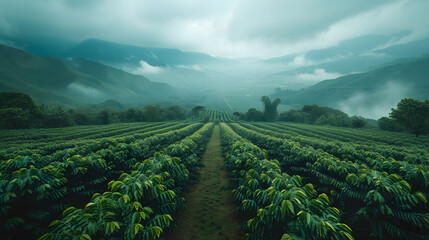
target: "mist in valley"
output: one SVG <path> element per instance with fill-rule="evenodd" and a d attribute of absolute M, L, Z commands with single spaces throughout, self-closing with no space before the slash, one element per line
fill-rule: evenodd
<path fill-rule="evenodd" d="M 407 97 L 411 95 L 414 91 L 414 86 L 400 83 L 401 82 L 390 81 L 384 85 L 372 90 L 365 92 L 359 92 L 351 96 L 347 100 L 339 102 L 338 105 L 339 109 L 351 115 L 363 116 L 369 118 L 374 119 L 378 119 L 385 116 L 389 116 L 392 108 L 396 108 L 397 103 L 402 99 Z"/>

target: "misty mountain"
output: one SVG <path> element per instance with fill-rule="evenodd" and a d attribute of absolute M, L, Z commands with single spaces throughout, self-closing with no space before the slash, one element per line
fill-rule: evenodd
<path fill-rule="evenodd" d="M 64 60 L 53 58 L 44 58 L 36 56 L 24 51 L 6 46 L 0 45 L 0 91 L 13 91 L 24 92 L 32 96 L 37 103 L 63 104 L 70 105 L 78 105 L 102 102 L 108 99 L 116 99 L 125 103 L 142 104 L 156 101 L 157 100 L 175 94 L 175 90 L 170 86 L 164 83 L 159 83 L 153 82 L 143 76 L 130 74 L 121 70 L 117 69 L 95 62 L 82 59 L 70 59 Z"/>
<path fill-rule="evenodd" d="M 17 36 L 13 36 L 2 34 L 0 31 L 0 44 L 24 50 L 35 55 L 45 57 L 55 57 L 59 58 L 67 51 L 77 44 L 76 42 L 67 39 L 51 37 L 41 37 L 28 39 Z"/>
<path fill-rule="evenodd" d="M 360 55 L 319 64 L 309 66 L 301 67 L 295 69 L 277 73 L 270 75 L 266 78 L 267 81 L 285 88 L 297 90 L 311 85 L 323 80 L 336 78 L 345 75 L 358 72 L 365 72 L 366 70 L 390 61 L 394 60 L 394 57 L 385 55 L 374 56 L 370 55 Z"/>
<path fill-rule="evenodd" d="M 400 33 L 388 36 L 376 36 L 372 35 L 344 41 L 337 46 L 318 50 L 314 50 L 300 54 L 295 54 L 267 60 L 265 63 L 283 63 L 289 66 L 288 70 L 276 73 L 271 75 L 266 78 L 267 81 L 281 86 L 287 88 L 296 90 L 313 84 L 322 80 L 335 78 L 344 75 L 360 72 L 365 72 L 376 67 L 393 61 L 398 58 L 417 57 L 429 53 L 429 39 L 420 40 L 403 44 L 393 44 L 407 33 Z"/>
<path fill-rule="evenodd" d="M 175 88 L 180 89 L 186 91 L 201 91 L 215 87 L 220 84 L 225 75 L 220 72 L 212 71 L 205 69 L 198 69 L 182 67 L 167 67 L 158 69 L 160 70 L 154 73 L 147 72 L 143 74 L 149 78 L 154 81 L 167 83 Z M 139 73 L 139 69 L 132 71 L 135 73 Z"/>
<path fill-rule="evenodd" d="M 364 73 L 347 75 L 331 80 L 326 80 L 304 89 L 297 91 L 278 91 L 271 97 L 280 97 L 283 104 L 291 105 L 297 107 L 304 105 L 313 104 L 338 108 L 352 115 L 356 114 L 368 117 L 377 118 L 383 115 L 386 116 L 392 107 L 396 106 L 400 99 L 407 97 L 423 100 L 429 98 L 429 56 L 410 59 L 405 59 L 401 62 L 397 61 L 393 64 L 389 65 Z"/>
<path fill-rule="evenodd" d="M 338 45 L 322 49 L 313 50 L 303 53 L 307 59 L 311 61 L 316 63 L 326 61 L 331 61 L 340 58 L 345 58 L 363 54 L 386 46 L 391 42 L 397 41 L 402 37 L 403 37 L 408 33 L 397 33 L 399 34 L 388 35 L 390 36 L 373 35 L 369 35 L 352 39 L 346 40 L 339 43 Z M 268 59 L 264 62 L 271 63 L 281 62 L 285 63 L 292 62 L 296 56 L 298 56 L 301 54 L 293 54 L 275 58 Z"/>
<path fill-rule="evenodd" d="M 65 53 L 63 57 L 83 58 L 104 63 L 109 65 L 120 66 L 132 66 L 139 67 L 141 60 L 153 66 L 167 66 L 205 64 L 219 63 L 219 60 L 209 55 L 196 52 L 184 52 L 178 49 L 166 48 L 158 48 L 142 47 L 120 44 L 94 39 L 89 39 L 82 42 Z"/>
<path fill-rule="evenodd" d="M 224 64 L 222 60 L 218 59 L 206 54 L 195 52 L 185 52 L 177 49 L 167 48 L 154 48 L 133 46 L 120 44 L 94 39 L 90 39 L 82 42 L 65 53 L 62 57 L 66 58 L 70 57 L 77 58 L 82 58 L 99 62 L 114 67 L 119 68 L 127 72 L 138 75 L 147 76 L 153 81 L 166 83 L 178 89 L 187 90 L 200 90 L 209 88 L 213 84 L 222 77 L 222 73 L 204 68 L 201 66 Z"/>
<path fill-rule="evenodd" d="M 400 58 L 407 57 L 418 57 L 422 55 L 423 54 L 429 53 L 429 39 L 422 39 L 424 40 L 415 41 L 403 44 L 394 45 L 386 48 L 375 51 L 375 53 L 388 55 Z"/>

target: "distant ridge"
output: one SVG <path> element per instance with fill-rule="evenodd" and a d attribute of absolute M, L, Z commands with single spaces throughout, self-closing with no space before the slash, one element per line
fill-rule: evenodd
<path fill-rule="evenodd" d="M 304 53 L 287 55 L 282 57 L 267 59 L 264 63 L 286 64 L 286 70 L 271 74 L 266 77 L 265 81 L 279 84 L 295 90 L 310 86 L 320 80 L 326 79 L 318 79 L 312 82 L 304 81 L 300 78 L 300 74 L 313 74 L 318 69 L 330 73 L 342 75 L 347 75 L 353 73 L 358 73 L 367 72 L 383 65 L 389 64 L 396 60 L 419 57 L 429 54 L 429 38 L 405 43 L 399 44 L 401 38 L 408 35 L 405 33 L 399 33 L 388 36 L 383 36 L 371 35 L 343 41 L 336 46 L 318 50 L 312 50 Z"/>
<path fill-rule="evenodd" d="M 347 75 L 335 79 L 322 81 L 316 84 L 299 91 L 281 91 L 271 96 L 276 97 L 280 97 L 283 104 L 298 106 L 310 104 L 315 104 L 343 109 L 346 108 L 353 108 L 372 109 L 378 104 L 388 100 L 395 104 L 403 97 L 409 97 L 422 100 L 429 99 L 429 56 L 423 56 L 425 57 L 404 59 L 402 61 L 396 60 L 393 64 L 384 66 L 365 73 Z"/>
<path fill-rule="evenodd" d="M 180 65 L 207 64 L 219 63 L 220 60 L 204 53 L 192 52 L 185 52 L 177 49 L 167 48 L 153 48 L 119 44 L 96 39 L 89 39 L 82 42 L 65 53 L 63 57 L 77 57 L 109 64 L 138 65 L 140 61 L 144 61 L 153 66 Z"/>
<path fill-rule="evenodd" d="M 22 50 L 0 45 L 0 91 L 11 91 L 24 92 L 31 95 L 37 103 L 43 103 L 73 105 L 78 105 L 101 102 L 110 99 L 116 99 L 125 103 L 129 103 L 142 104 L 152 102 L 175 93 L 175 89 L 164 83 L 153 82 L 143 76 L 135 75 L 95 62 L 82 59 L 70 59 L 64 60 L 53 58 L 44 58 L 36 56 Z"/>

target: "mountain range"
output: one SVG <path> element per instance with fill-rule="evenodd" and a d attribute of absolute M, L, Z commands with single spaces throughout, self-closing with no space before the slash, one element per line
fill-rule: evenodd
<path fill-rule="evenodd" d="M 400 33 L 387 36 L 370 35 L 341 42 L 337 46 L 269 59 L 247 58 L 233 59 L 213 57 L 204 53 L 188 52 L 177 49 L 141 47 L 114 43 L 95 39 L 89 39 L 77 44 L 60 54 L 57 48 L 55 56 L 41 57 L 12 47 L 0 46 L 0 91 L 17 91 L 29 93 L 39 103 L 51 103 L 75 106 L 102 102 L 108 99 L 116 99 L 123 103 L 136 105 L 155 102 L 174 103 L 181 103 L 191 107 L 196 104 L 212 104 L 210 99 L 222 99 L 235 110 L 246 111 L 250 107 L 260 106 L 260 96 L 269 95 L 276 87 L 277 91 L 270 96 L 282 98 L 281 110 L 316 103 L 323 106 L 340 108 L 350 114 L 356 114 L 375 118 L 389 110 L 403 97 L 411 97 L 421 99 L 428 99 L 429 72 L 428 57 L 422 55 L 429 54 L 429 39 L 399 44 L 401 39 L 409 33 Z"/>
<path fill-rule="evenodd" d="M 421 100 L 429 99 L 429 55 L 417 58 L 409 58 L 397 60 L 391 63 L 364 73 L 352 74 L 340 77 L 330 80 L 325 80 L 306 88 L 296 91 L 285 90 L 285 91 L 279 90 L 270 96 L 281 98 L 283 104 L 291 105 L 298 108 L 304 105 L 317 104 L 323 106 L 328 106 L 338 108 L 350 114 L 364 115 L 376 118 L 387 114 L 402 98 L 409 97 Z"/>
<path fill-rule="evenodd" d="M 28 93 L 32 96 L 36 103 L 43 103 L 73 105 L 74 106 L 97 102 L 101 102 L 110 99 L 115 99 L 125 103 L 132 103 L 138 105 L 159 100 L 175 94 L 175 89 L 164 83 L 153 82 L 143 76 L 131 74 L 100 63 L 80 58 L 72 59 L 45 58 L 36 56 L 22 50 L 0 45 L 0 91 L 15 91 Z"/>
<path fill-rule="evenodd" d="M 320 81 L 354 73 L 365 72 L 389 63 L 397 59 L 413 57 L 419 57 L 425 54 L 429 54 L 429 39 L 425 39 L 404 43 L 395 44 L 403 34 L 396 34 L 389 36 L 381 36 L 371 35 L 341 42 L 338 46 L 291 55 L 266 60 L 264 64 L 280 63 L 288 65 L 288 70 L 278 72 L 267 76 L 264 80 L 281 86 L 287 88 L 297 90 L 304 87 L 307 87 Z"/>
<path fill-rule="evenodd" d="M 111 65 L 120 66 L 126 65 L 139 66 L 140 61 L 144 61 L 152 66 L 167 66 L 205 64 L 219 63 L 219 60 L 207 54 L 196 52 L 185 52 L 178 49 L 168 48 L 157 48 L 141 47 L 114 43 L 96 39 L 89 39 L 82 42 L 63 54 L 63 57 L 70 57 L 75 58 L 77 57 L 100 62 Z"/>

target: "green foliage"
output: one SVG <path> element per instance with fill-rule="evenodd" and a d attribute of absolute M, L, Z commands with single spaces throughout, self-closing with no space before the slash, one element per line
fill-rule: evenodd
<path fill-rule="evenodd" d="M 272 102 L 269 97 L 265 96 L 262 96 L 261 99 L 262 102 L 264 107 L 264 111 L 262 112 L 258 110 L 255 108 L 251 108 L 245 113 L 235 112 L 233 115 L 237 118 L 242 120 L 251 121 L 267 121 L 269 122 L 276 121 L 278 117 L 278 113 L 277 108 L 281 101 L 279 98 L 276 99 Z"/>
<path fill-rule="evenodd" d="M 35 127 L 39 126 L 40 122 L 40 111 L 34 103 L 30 96 L 24 93 L 10 92 L 0 92 L 0 128 L 9 129 L 19 129 L 24 128 Z"/>
<path fill-rule="evenodd" d="M 191 111 L 192 115 L 192 116 L 197 118 L 201 117 L 202 112 L 205 110 L 205 107 L 203 106 L 198 105 L 198 106 L 193 107 Z"/>
<path fill-rule="evenodd" d="M 43 123 L 43 127 L 50 128 L 55 128 L 73 126 L 74 124 L 73 120 L 69 113 L 66 111 L 60 106 L 50 106 L 42 105 L 41 104 L 40 109 L 42 113 Z"/>
<path fill-rule="evenodd" d="M 7 129 L 34 128 L 34 127 L 55 128 L 66 127 L 76 125 L 89 125 L 91 124 L 104 125 L 112 123 L 125 122 L 160 121 L 164 121 L 185 120 L 188 114 L 188 110 L 180 106 L 176 105 L 167 107 L 162 107 L 154 104 L 146 105 L 143 109 L 131 108 L 122 111 L 122 105 L 118 102 L 113 100 L 109 100 L 99 106 L 106 106 L 102 109 L 96 108 L 72 108 L 66 109 L 62 106 L 42 105 L 39 107 L 35 106 L 30 96 L 23 93 L 6 93 L 1 93 L 0 100 L 1 105 L 0 112 L 0 128 Z M 225 121 L 231 119 L 229 115 L 221 113 Z M 220 113 L 218 118 L 221 119 Z"/>
<path fill-rule="evenodd" d="M 165 112 L 165 118 L 168 120 L 181 120 L 185 119 L 187 114 L 187 110 L 180 106 L 177 105 L 168 107 L 164 110 Z"/>
<path fill-rule="evenodd" d="M 198 146 L 205 145 L 214 125 L 210 123 L 205 125 L 191 135 L 189 135 L 199 124 L 190 125 L 183 132 L 187 137 L 175 144 L 170 145 L 159 152 L 154 153 L 153 157 L 137 162 L 128 174 L 124 172 L 115 180 L 110 181 L 107 185 L 109 191 L 94 194 L 90 202 L 82 209 L 71 207 L 63 211 L 62 218 L 51 223 L 49 232 L 43 235 L 40 239 L 109 238 L 132 239 L 160 239 L 163 232 L 169 228 L 173 220 L 171 216 L 184 201 L 180 196 L 181 190 L 189 181 L 189 170 L 198 164 L 196 154 L 201 155 L 204 149 Z M 158 144 L 168 139 L 172 141 L 177 133 L 171 132 L 164 134 L 165 140 L 158 137 L 151 140 Z M 149 148 L 147 141 L 143 146 Z"/>
<path fill-rule="evenodd" d="M 231 128 L 221 123 L 221 132 L 226 151 L 225 167 L 230 173 L 230 178 L 234 186 L 234 199 L 241 203 L 238 209 L 251 217 L 246 220 L 246 234 L 245 239 L 278 239 L 283 236 L 283 239 L 293 239 L 291 235 L 299 239 L 342 239 L 346 238 L 353 239 L 350 227 L 340 222 L 340 212 L 335 208 L 330 206 L 329 198 L 324 194 L 319 194 L 312 184 L 304 184 L 300 176 L 291 176 L 280 170 L 280 163 L 276 160 L 268 160 L 266 152 L 238 135 Z"/>
<path fill-rule="evenodd" d="M 366 124 L 363 118 L 355 116 L 356 117 L 349 118 L 347 114 L 337 109 L 326 107 L 321 107 L 315 104 L 311 105 L 306 105 L 300 110 L 294 109 L 284 112 L 280 113 L 279 118 L 280 121 L 295 122 L 302 123 L 306 123 L 320 125 L 324 125 L 339 126 L 348 127 L 353 126 L 354 128 L 353 121 L 359 124 L 355 126 L 362 126 L 362 127 Z"/>
<path fill-rule="evenodd" d="M 245 115 L 245 120 L 250 121 L 263 121 L 264 117 L 264 116 L 263 112 L 256 110 L 256 108 L 250 108 L 246 114 Z"/>
<path fill-rule="evenodd" d="M 146 119 L 149 121 L 160 121 L 162 117 L 161 115 L 162 113 L 161 107 L 157 105 L 153 104 L 149 104 L 151 105 L 146 105 L 143 110 L 144 112 L 145 119 Z"/>
<path fill-rule="evenodd" d="M 38 110 L 32 99 L 28 94 L 15 92 L 1 92 L 0 95 L 0 104 L 1 108 L 19 108 L 25 110 L 26 110 L 32 115 L 36 115 L 38 114 Z"/>
<path fill-rule="evenodd" d="M 358 129 L 284 123 L 261 123 L 220 123 L 222 143 L 224 148 L 225 164 L 238 208 L 239 217 L 244 220 L 243 226 L 247 239 L 395 239 L 427 239 L 429 230 L 428 199 L 429 174 L 427 145 L 429 140 L 425 135 L 418 138 L 406 133 L 391 133 L 374 129 Z M 159 239 L 172 227 L 174 212 L 183 205 L 182 190 L 195 180 L 200 166 L 199 160 L 208 140 L 214 124 L 188 123 L 132 123 L 97 126 L 73 127 L 58 129 L 2 130 L 0 157 L 0 234 L 3 239 L 42 239 Z M 72 117 L 77 112 L 67 111 Z"/>
<path fill-rule="evenodd" d="M 365 126 L 366 124 L 365 120 L 362 117 L 354 116 L 352 117 L 351 118 L 351 123 L 353 128 L 361 128 Z"/>
<path fill-rule="evenodd" d="M 103 110 L 99 112 L 96 117 L 96 123 L 99 124 L 109 124 L 110 122 L 110 115 L 108 111 L 104 110 Z"/>
<path fill-rule="evenodd" d="M 314 124 L 319 125 L 327 125 L 328 123 L 328 121 L 326 117 L 324 116 L 326 115 L 321 115 L 315 122 Z M 329 122 L 331 123 L 332 122 L 331 117 L 329 118 L 330 120 Z"/>
<path fill-rule="evenodd" d="M 364 137 L 364 143 L 360 144 L 346 143 L 334 140 L 337 136 L 333 135 L 331 140 L 327 140 L 323 133 L 310 137 L 298 136 L 306 132 L 302 130 L 297 137 L 297 129 L 293 135 L 284 132 L 291 132 L 268 124 L 231 124 L 233 130 L 250 140 L 257 145 L 266 149 L 270 156 L 281 159 L 280 164 L 283 170 L 306 176 L 307 181 L 317 182 L 319 187 L 330 193 L 332 199 L 340 208 L 345 215 L 345 219 L 351 219 L 347 223 L 355 230 L 358 238 L 409 239 L 426 239 L 429 228 L 429 216 L 426 212 L 428 191 L 427 182 L 429 171 L 426 165 L 429 155 L 424 149 L 425 144 L 421 143 L 421 151 L 414 147 L 414 143 L 408 143 L 409 136 L 402 136 L 408 139 L 403 142 L 414 148 L 408 152 L 408 147 L 401 148 L 402 154 L 394 154 L 394 148 L 387 150 L 388 146 L 366 146 L 369 139 Z M 412 160 L 416 149 L 421 152 L 422 165 Z M 300 215 L 300 223 L 312 222 L 304 211 Z M 402 157 L 401 161 L 395 160 L 392 156 Z M 376 141 L 382 141 L 381 137 Z M 245 197 L 249 195 L 241 195 Z"/>
<path fill-rule="evenodd" d="M 234 119 L 233 115 L 229 112 L 225 110 L 206 109 L 201 111 L 199 115 L 200 120 L 205 123 L 209 122 L 213 122 L 217 123 L 222 122 L 230 122 L 234 121 Z"/>
<path fill-rule="evenodd" d="M 392 119 L 387 117 L 383 117 L 378 120 L 378 127 L 382 130 L 390 131 L 393 132 L 397 132 L 404 131 L 404 129 L 399 123 Z"/>
<path fill-rule="evenodd" d="M 264 121 L 272 122 L 273 121 L 277 120 L 278 114 L 277 108 L 281 101 L 279 98 L 276 98 L 272 103 L 270 99 L 270 98 L 266 96 L 262 96 L 261 99 L 264 105 L 264 115 L 263 117 Z"/>
<path fill-rule="evenodd" d="M 402 125 L 416 135 L 417 138 L 420 135 L 429 133 L 429 99 L 423 102 L 409 98 L 403 98 L 398 104 L 396 109 L 392 109 L 392 112 L 390 113 L 390 117 Z"/>
<path fill-rule="evenodd" d="M 4 109 L 0 109 L 0 128 L 5 129 L 20 129 L 29 128 L 30 123 L 30 119 L 28 111 L 24 111 L 20 108 L 2 108 Z"/>
<path fill-rule="evenodd" d="M 71 106 L 77 106 L 88 105 L 93 103 L 106 101 L 106 96 L 115 96 L 120 101 L 129 104 L 133 104 L 141 102 L 147 102 L 162 98 L 174 94 L 174 89 L 165 83 L 153 82 L 146 78 L 140 75 L 131 74 L 121 70 L 104 65 L 98 62 L 85 60 L 89 58 L 67 58 L 60 59 L 39 57 L 19 49 L 1 45 L 0 50 L 0 83 L 2 90 L 15 91 L 23 91 L 32 96 L 36 103 L 40 103 Z M 109 102 L 105 105 L 113 106 Z"/>
<path fill-rule="evenodd" d="M 129 108 L 122 113 L 123 117 L 122 121 L 125 122 L 135 122 L 142 121 L 144 120 L 143 115 L 138 109 L 130 108 Z"/>
<path fill-rule="evenodd" d="M 44 230 L 57 214 L 70 205 L 81 205 L 97 192 L 104 192 L 109 181 L 120 176 L 124 172 L 133 170 L 139 165 L 135 165 L 137 159 L 144 159 L 148 158 L 164 148 L 193 133 L 203 125 L 199 123 L 193 124 L 159 124 L 152 127 L 143 128 L 139 125 L 133 128 L 125 127 L 132 130 L 132 134 L 126 133 L 128 137 L 115 137 L 108 140 L 99 139 L 90 141 L 81 140 L 82 142 L 74 146 L 69 144 L 65 150 L 63 145 L 52 145 L 50 149 L 35 149 L 31 151 L 20 151 L 1 156 L 3 160 L 0 165 L 0 200 L 2 200 L 0 216 L 2 225 L 0 232 L 3 238 L 28 239 L 33 239 Z M 147 172 L 158 169 L 163 173 L 170 167 L 174 166 L 177 170 L 171 170 L 167 175 L 161 174 L 162 178 L 171 178 L 162 184 L 169 187 L 173 182 L 178 186 L 187 182 L 188 174 L 178 158 L 162 155 L 158 155 L 151 159 L 150 170 L 138 168 L 148 176 L 153 176 Z M 210 130 L 208 125 L 186 140 L 181 148 L 190 150 L 181 155 L 189 168 L 194 168 L 198 166 L 196 154 L 201 154 L 201 148 L 194 142 L 201 143 L 208 139 L 207 134 Z M 155 210 L 160 211 L 161 215 L 178 207 L 183 200 L 175 197 L 173 204 L 150 205 Z M 108 229 L 114 234 L 119 231 L 116 224 L 112 221 L 99 228 Z M 70 128 L 60 130 L 61 135 L 65 135 Z M 160 199 L 168 199 L 167 195 L 159 193 Z M 173 196 L 178 188 L 173 188 L 174 194 L 166 190 L 168 195 Z M 86 234 L 81 232 L 76 238 L 80 238 Z M 68 135 L 77 136 L 72 130 Z M 79 219 L 82 215 L 72 215 Z M 101 135 L 92 133 L 96 138 Z M 124 194 L 124 201 L 128 202 L 127 198 Z M 83 129 L 84 133 L 88 134 L 87 129 Z M 171 162 L 171 164 L 160 164 L 166 162 Z M 153 174 L 156 180 L 158 174 Z M 121 177 L 118 181 L 125 181 Z M 90 224 L 90 230 L 94 227 Z M 128 191 L 127 195 L 132 196 Z M 85 214 L 89 212 L 79 212 Z M 84 215 L 84 220 L 88 215 Z M 171 156 L 175 156 L 172 152 Z"/>
<path fill-rule="evenodd" d="M 280 121 L 294 122 L 298 122 L 302 123 L 305 122 L 305 116 L 306 116 L 302 111 L 295 109 L 291 109 L 291 110 L 280 113 L 279 118 Z"/>

